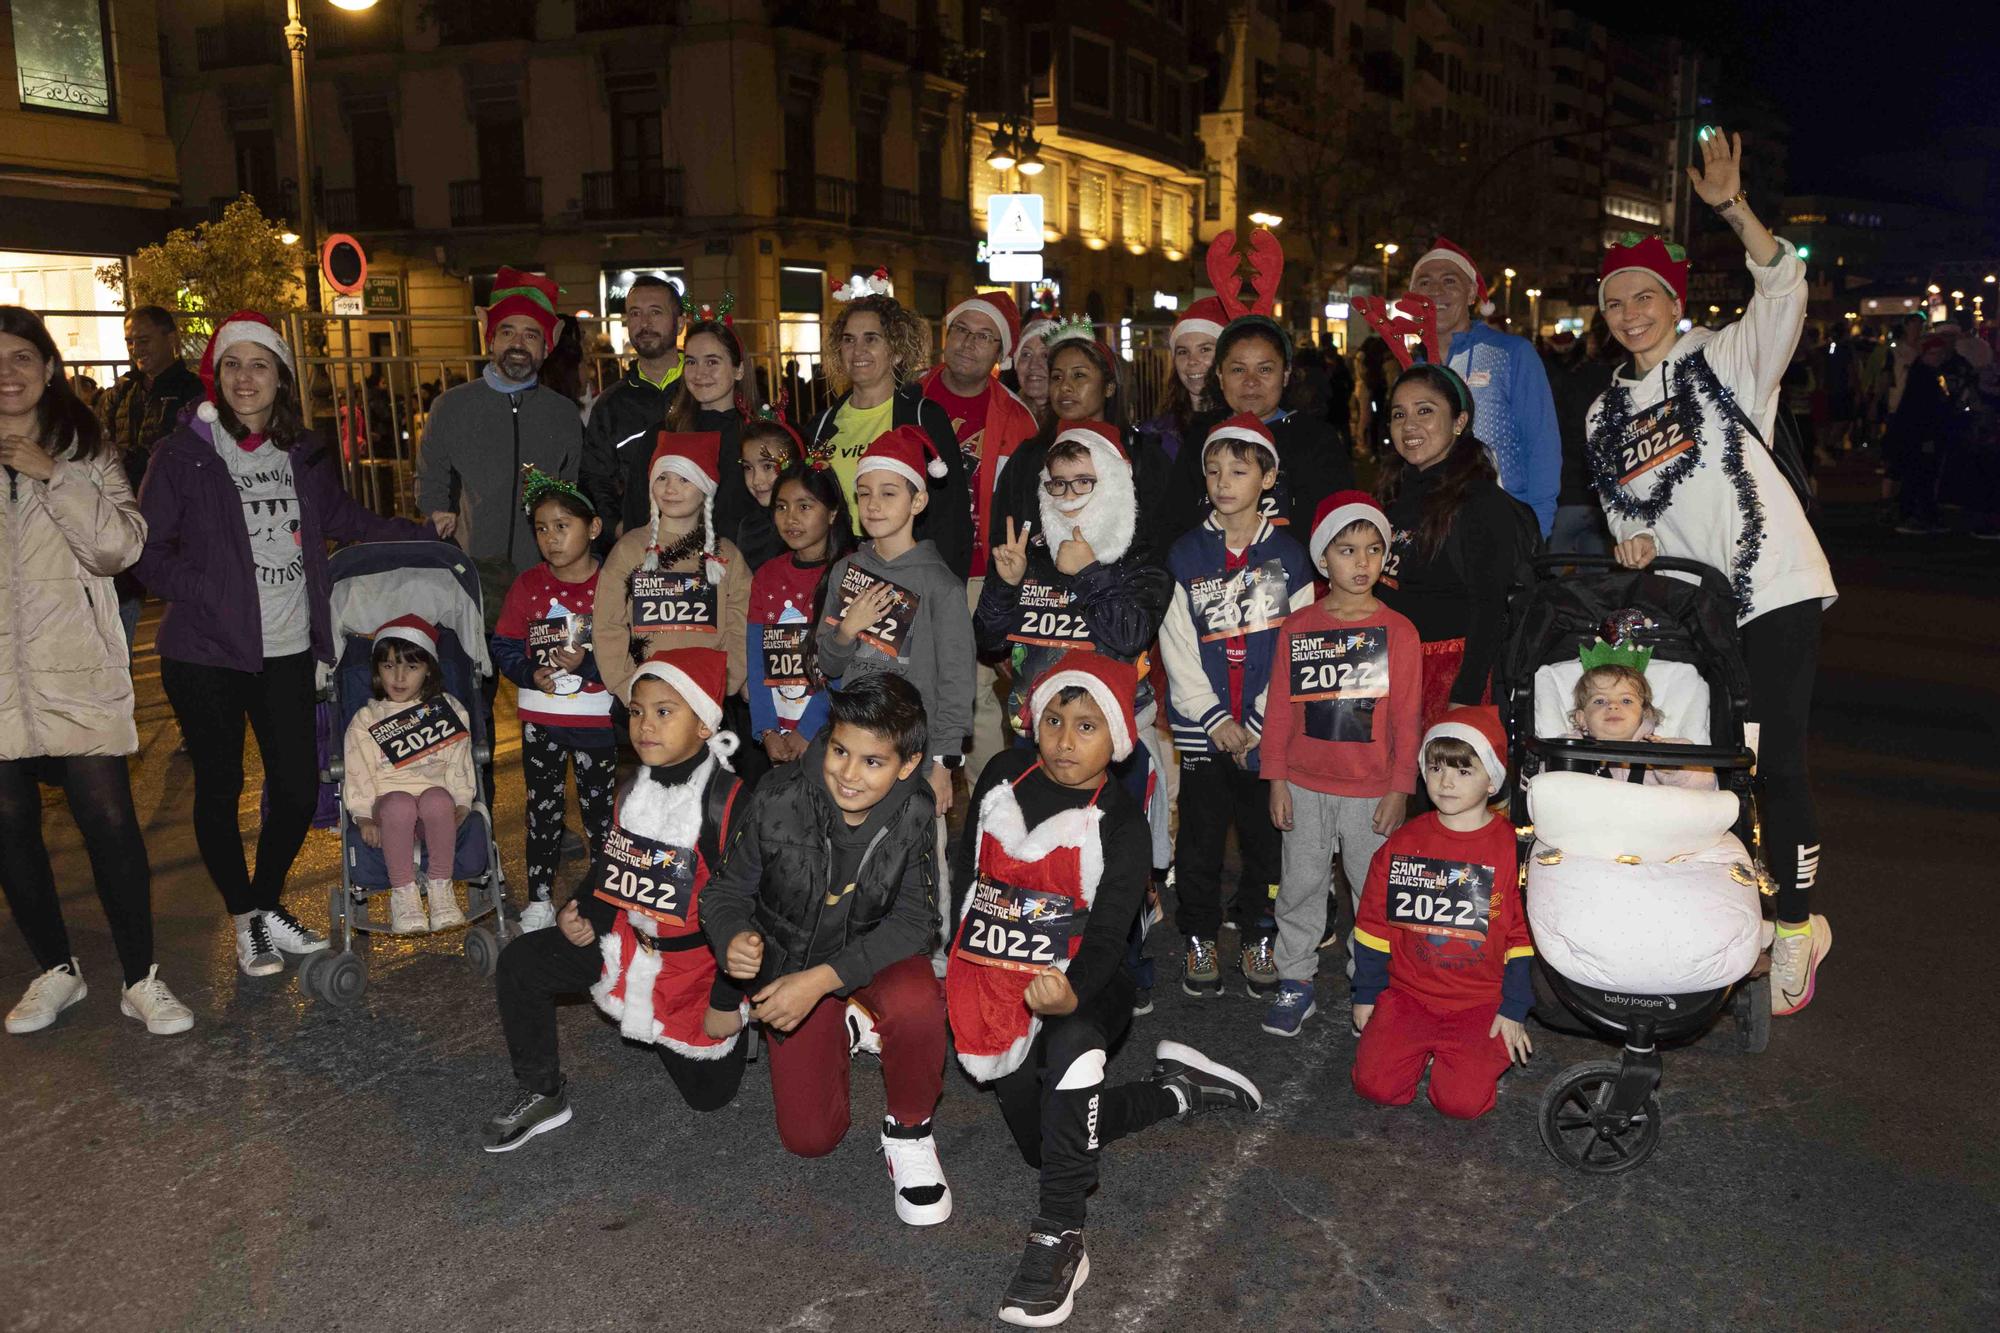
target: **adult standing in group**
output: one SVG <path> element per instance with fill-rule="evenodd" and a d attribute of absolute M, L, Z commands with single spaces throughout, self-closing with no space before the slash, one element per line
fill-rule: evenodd
<path fill-rule="evenodd" d="M 1561 437 L 1562 469 L 1555 519 L 1548 538 L 1549 551 L 1605 556 L 1611 549 L 1601 507 L 1597 502 L 1588 458 L 1586 420 L 1591 407 L 1609 385 L 1620 351 L 1600 313 L 1582 337 L 1566 334 L 1557 337 L 1570 339 L 1568 345 L 1553 349 L 1547 363 Z"/>
<path fill-rule="evenodd" d="M 9 1034 L 43 1029 L 88 993 L 66 931 L 43 835 L 41 781 L 61 782 L 83 839 L 123 973 L 122 1011 L 160 1035 L 186 1031 L 194 1018 L 159 979 L 154 961 L 148 856 L 130 792 L 126 756 L 138 749 L 128 652 L 110 594 L 113 576 L 137 559 L 147 532 L 122 469 L 90 411 L 75 395 L 57 349 L 40 317 L 21 307 L 0 305 L 0 460 L 7 472 L 6 504 L 0 506 L 0 887 L 40 971 L 4 1022 Z"/>
<path fill-rule="evenodd" d="M 623 375 L 594 402 L 583 431 L 578 483 L 605 522 L 599 545 L 607 551 L 621 532 L 650 522 L 650 503 L 646 475 L 656 435 L 676 394 L 685 365 L 677 342 L 684 308 L 681 292 L 664 277 L 642 273 L 628 287 L 621 319 L 634 360 Z"/>
<path fill-rule="evenodd" d="M 542 558 L 520 502 L 523 468 L 531 464 L 552 477 L 577 480 L 583 432 L 575 403 L 539 382 L 539 372 L 556 338 L 558 285 L 546 277 L 502 267 L 484 317 L 489 360 L 480 377 L 443 393 L 430 411 L 418 464 L 417 500 L 441 538 L 456 539 L 478 569 L 489 636 L 514 579 Z"/>
<path fill-rule="evenodd" d="M 262 314 L 241 310 L 220 323 L 199 366 L 207 400 L 157 449 L 139 500 L 147 531 L 137 572 L 149 591 L 167 602 L 156 637 L 163 686 L 177 718 L 194 769 L 194 833 L 204 864 L 233 917 L 239 965 L 247 976 L 281 972 L 281 954 L 324 950 L 326 938 L 303 925 L 280 901 L 287 876 L 313 819 L 319 789 L 313 663 L 334 663 L 327 543 L 431 537 L 423 525 L 376 516 L 345 493 L 334 448 L 305 425 L 292 350 Z M 254 875 L 245 863 L 239 820 L 246 719 L 255 738 L 264 774 L 267 806 L 260 826 Z"/>
<path fill-rule="evenodd" d="M 147 305 L 129 311 L 122 325 L 133 368 L 120 377 L 109 391 L 101 394 L 96 408 L 109 445 L 117 452 L 134 495 L 141 487 L 152 447 L 176 428 L 180 414 L 203 398 L 201 382 L 182 360 L 175 317 L 161 306 Z M 116 580 L 120 619 L 130 644 L 135 637 L 144 591 L 128 572 Z"/>
<path fill-rule="evenodd" d="M 1472 392 L 1483 440 L 1493 454 L 1502 488 L 1534 509 L 1544 537 L 1552 530 L 1560 487 L 1562 447 L 1548 375 L 1538 352 L 1529 339 L 1488 326 L 1482 317 L 1493 313 L 1488 287 L 1469 254 L 1441 236 L 1412 268 L 1411 290 L 1434 301 L 1440 361 L 1454 371 Z"/>
<path fill-rule="evenodd" d="M 1012 381 L 1009 385 L 1029 408 L 1039 425 L 1046 425 L 1051 417 L 1049 370 L 1050 349 L 1048 339 L 1058 326 L 1059 319 L 1050 311 L 1039 311 L 1023 323 L 1016 345 L 1011 373 Z"/>
<path fill-rule="evenodd" d="M 1154 437 L 1170 466 L 1177 461 L 1184 442 L 1197 434 L 1196 417 L 1204 417 L 1215 406 L 1209 399 L 1209 374 L 1215 358 L 1217 340 L 1229 321 L 1220 301 L 1212 296 L 1195 301 L 1176 319 L 1169 336 L 1172 372 L 1162 412 L 1140 426 Z"/>
<path fill-rule="evenodd" d="M 879 271 L 833 293 L 841 307 L 826 333 L 831 352 L 827 365 L 836 398 L 820 415 L 809 436 L 808 455 L 832 468 L 852 506 L 856 474 L 862 453 L 881 435 L 906 424 L 924 430 L 945 467 L 945 476 L 933 479 L 927 508 L 917 517 L 916 539 L 931 541 L 958 578 L 970 577 L 974 539 L 965 463 L 945 410 L 925 393 L 921 377 L 929 362 L 929 331 L 925 322 L 894 299 L 886 276 Z"/>
<path fill-rule="evenodd" d="M 741 442 L 742 427 L 762 400 L 727 312 L 733 298 L 726 297 L 723 307 L 701 306 L 697 318 L 686 326 L 680 391 L 672 395 L 665 422 L 666 430 L 677 433 L 715 432 L 719 438 L 718 460 L 719 478 L 712 516 L 717 534 L 737 540 L 746 517 L 759 508 L 745 481 Z M 635 508 L 628 488 L 624 522 L 625 530 L 651 522 L 651 501 Z"/>
<path fill-rule="evenodd" d="M 1657 238 L 1609 250 L 1601 267 L 1600 308 L 1629 358 L 1591 413 L 1589 439 L 1595 482 L 1624 566 L 1642 569 L 1660 555 L 1694 558 L 1720 571 L 1732 591 L 1750 687 L 1749 719 L 1759 724 L 1758 761 L 1763 856 L 1778 885 L 1771 979 L 1774 1014 L 1794 1013 L 1812 999 L 1817 967 L 1832 945 L 1825 917 L 1810 912 L 1821 849 L 1807 771 L 1807 735 L 1823 611 L 1837 596 L 1829 566 L 1797 495 L 1769 451 L 1781 382 L 1802 330 L 1808 298 L 1805 266 L 1792 245 L 1772 235 L 1751 210 L 1741 182 L 1741 139 L 1706 126 L 1697 134 L 1704 163 L 1688 172 L 1695 192 L 1743 242 L 1754 289 L 1742 319 L 1719 330 L 1677 331 L 1687 300 L 1688 264 Z"/>

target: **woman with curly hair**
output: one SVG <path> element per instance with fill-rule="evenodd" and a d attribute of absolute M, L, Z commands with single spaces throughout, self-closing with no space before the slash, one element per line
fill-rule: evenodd
<path fill-rule="evenodd" d="M 929 333 L 925 322 L 886 293 L 858 295 L 843 306 L 828 329 L 826 368 L 837 398 L 815 422 L 807 452 L 832 468 L 851 504 L 857 467 L 863 451 L 879 437 L 898 426 L 913 425 L 927 432 L 945 473 L 929 479 L 930 501 L 916 523 L 917 540 L 931 540 L 958 578 L 969 576 L 973 541 L 968 485 L 963 460 L 948 417 L 941 405 L 925 397 L 920 377 L 929 364 Z"/>

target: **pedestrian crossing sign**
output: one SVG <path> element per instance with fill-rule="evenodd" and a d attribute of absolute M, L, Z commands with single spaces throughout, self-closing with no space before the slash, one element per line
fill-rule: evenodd
<path fill-rule="evenodd" d="M 1031 253 L 1044 249 L 1044 201 L 1040 195 L 1032 193 L 989 195 L 987 202 L 987 232 L 990 251 L 998 252 Z"/>

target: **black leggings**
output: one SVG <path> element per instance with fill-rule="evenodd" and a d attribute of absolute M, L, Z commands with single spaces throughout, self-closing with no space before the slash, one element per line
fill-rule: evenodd
<path fill-rule="evenodd" d="M 42 832 L 41 782 L 60 783 L 65 789 L 74 821 L 86 834 L 83 840 L 127 986 L 145 978 L 153 962 L 153 926 L 150 907 L 150 867 L 130 791 L 127 760 L 122 756 L 81 756 L 0 761 L 0 886 L 41 972 L 69 962 L 72 953 Z"/>
<path fill-rule="evenodd" d="M 567 810 L 567 773 L 573 765 L 585 834 L 593 855 L 600 849 L 609 830 L 615 807 L 617 752 L 607 731 L 602 746 L 572 746 L 558 732 L 531 722 L 522 723 L 522 759 L 526 801 L 526 864 L 531 899 L 550 900 L 554 889 Z"/>
<path fill-rule="evenodd" d="M 305 652 L 265 660 L 262 672 L 245 672 L 162 657 L 161 680 L 180 725 L 194 771 L 194 831 L 203 862 L 232 915 L 277 908 L 286 879 L 310 827 L 318 802 L 318 762 L 312 654 Z M 255 737 L 265 777 L 268 805 L 259 834 L 254 878 L 244 859 L 239 811 L 244 785 L 243 749 L 246 718 Z"/>
<path fill-rule="evenodd" d="M 1819 865 L 1820 841 L 1808 776 L 1807 745 L 1811 702 L 1818 661 L 1822 612 L 1817 598 L 1768 611 L 1741 626 L 1740 634 L 1750 682 L 1749 720 L 1759 723 L 1758 766 L 1763 852 L 1768 869 L 1778 886 L 1774 908 L 1780 922 L 1806 921 Z"/>

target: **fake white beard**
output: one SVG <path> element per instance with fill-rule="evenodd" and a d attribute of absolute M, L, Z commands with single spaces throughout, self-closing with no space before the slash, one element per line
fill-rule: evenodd
<path fill-rule="evenodd" d="M 1038 487 L 1038 494 L 1042 529 L 1051 557 L 1078 527 L 1101 563 L 1110 564 L 1123 557 L 1130 547 L 1136 528 L 1136 495 L 1131 466 L 1110 451 L 1094 445 L 1089 449 L 1098 480 L 1092 494 L 1073 512 L 1065 514 L 1059 505 L 1075 503 L 1075 496 L 1053 497 Z"/>

